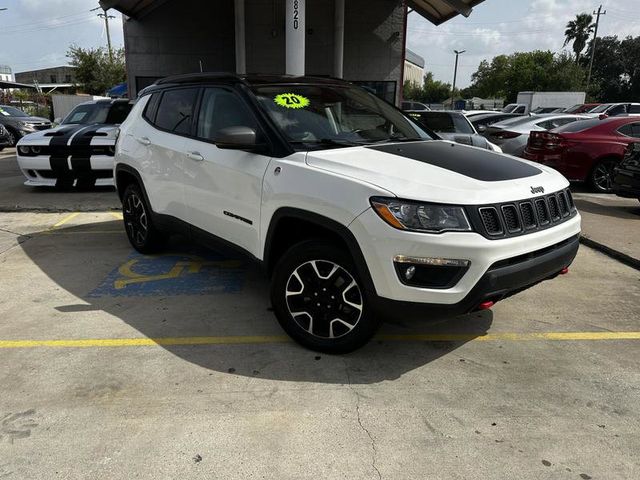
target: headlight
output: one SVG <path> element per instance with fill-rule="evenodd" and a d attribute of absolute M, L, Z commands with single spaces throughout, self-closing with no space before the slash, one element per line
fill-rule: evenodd
<path fill-rule="evenodd" d="M 21 126 L 29 126 L 31 125 L 27 122 L 21 121 L 16 122 Z"/>
<path fill-rule="evenodd" d="M 24 155 L 28 155 L 30 152 L 30 148 L 27 146 L 19 146 L 18 149 L 20 153 Z"/>
<path fill-rule="evenodd" d="M 371 203 L 374 209 L 385 222 L 397 229 L 429 233 L 441 233 L 447 231 L 472 231 L 463 207 L 457 206 L 415 202 L 391 198 L 373 197 Z"/>

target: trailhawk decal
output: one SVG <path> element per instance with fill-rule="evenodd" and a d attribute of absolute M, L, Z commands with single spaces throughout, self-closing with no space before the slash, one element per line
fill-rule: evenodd
<path fill-rule="evenodd" d="M 489 151 L 460 145 L 453 143 L 438 141 L 419 142 L 402 144 L 393 144 L 365 147 L 374 150 L 400 156 L 432 165 L 479 180 L 488 182 L 512 180 L 534 176 L 542 173 L 541 170 L 524 162 L 508 156 L 494 153 Z"/>
<path fill-rule="evenodd" d="M 274 102 L 278 105 L 285 108 L 298 109 L 307 107 L 310 103 L 309 99 L 301 95 L 296 94 L 292 93 L 285 93 L 277 95 L 274 99 Z"/>

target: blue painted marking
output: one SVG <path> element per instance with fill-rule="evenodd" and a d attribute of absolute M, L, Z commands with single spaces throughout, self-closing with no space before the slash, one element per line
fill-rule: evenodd
<path fill-rule="evenodd" d="M 194 253 L 180 253 L 148 256 L 133 252 L 123 264 L 112 270 L 98 287 L 89 293 L 88 297 L 147 296 L 161 296 L 223 294 L 232 294 L 242 291 L 246 275 L 246 264 L 241 260 L 231 258 L 209 251 L 198 251 Z"/>

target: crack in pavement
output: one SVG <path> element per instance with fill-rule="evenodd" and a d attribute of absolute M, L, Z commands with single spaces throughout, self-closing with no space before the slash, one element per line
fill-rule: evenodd
<path fill-rule="evenodd" d="M 344 360 L 348 388 L 355 394 L 356 398 L 356 408 L 357 420 L 358 424 L 362 430 L 366 433 L 370 441 L 371 446 L 372 450 L 372 467 L 376 472 L 379 480 L 382 480 L 382 476 L 376 464 L 377 460 L 377 449 L 376 445 L 375 440 L 370 431 L 363 425 L 361 416 L 360 407 L 360 403 L 361 397 L 358 391 L 353 387 L 350 376 L 349 372 L 349 368 Z"/>

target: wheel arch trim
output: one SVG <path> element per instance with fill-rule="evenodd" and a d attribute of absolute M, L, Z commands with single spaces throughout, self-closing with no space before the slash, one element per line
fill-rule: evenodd
<path fill-rule="evenodd" d="M 279 225 L 283 220 L 291 219 L 300 220 L 317 226 L 330 231 L 342 239 L 346 245 L 353 260 L 358 274 L 364 285 L 365 289 L 371 293 L 376 294 L 375 286 L 361 248 L 354 234 L 350 231 L 348 227 L 332 219 L 316 213 L 307 210 L 290 207 L 282 207 L 275 211 L 271 218 L 266 236 L 263 253 L 264 264 L 268 273 L 274 266 L 274 262 L 271 258 L 270 252 L 272 252 L 274 239 Z"/>

